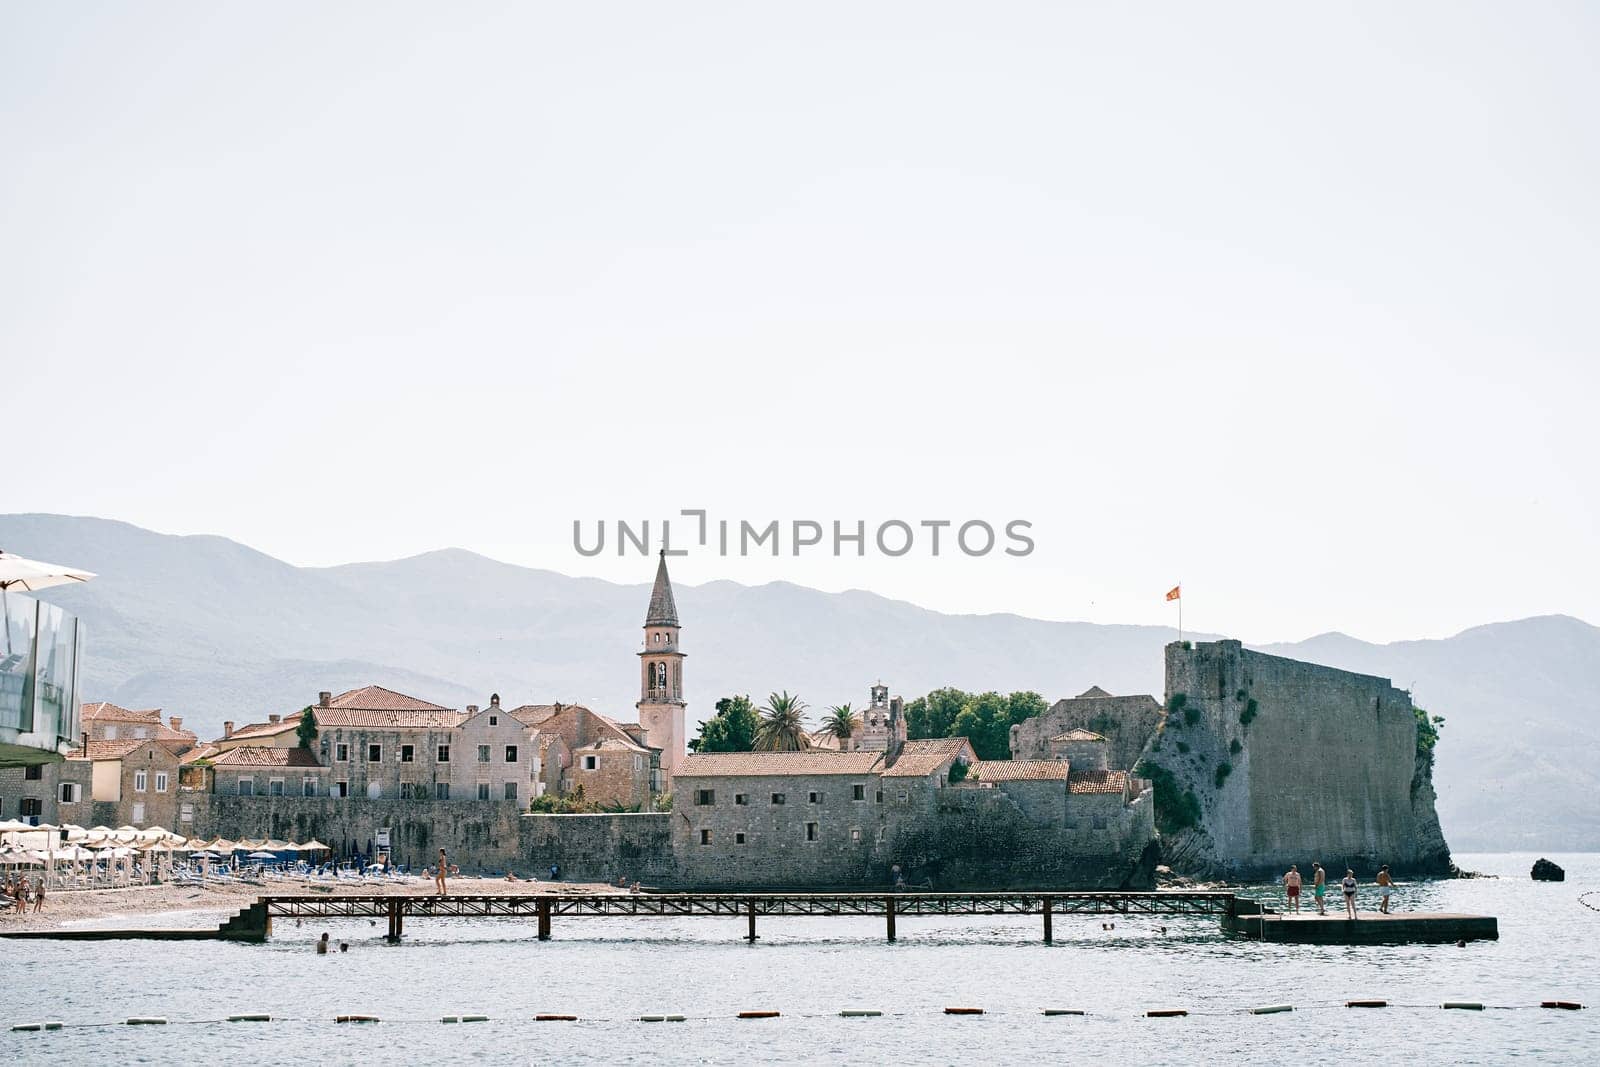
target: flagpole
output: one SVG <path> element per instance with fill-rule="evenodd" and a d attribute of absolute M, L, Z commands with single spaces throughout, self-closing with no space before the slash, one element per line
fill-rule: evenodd
<path fill-rule="evenodd" d="M 1181 645 L 1183 638 L 1183 620 L 1181 586 L 1181 578 L 1178 585 L 1179 593 L 1178 599 L 1179 607 L 1179 640 Z"/>

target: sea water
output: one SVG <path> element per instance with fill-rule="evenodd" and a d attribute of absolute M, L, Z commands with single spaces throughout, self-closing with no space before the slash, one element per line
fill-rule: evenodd
<path fill-rule="evenodd" d="M 1565 883 L 1535 883 L 1527 876 L 1534 854 L 1458 856 L 1462 866 L 1501 877 L 1405 885 L 1394 898 L 1398 910 L 1486 913 L 1499 917 L 1500 940 L 1456 945 L 1341 947 L 1265 944 L 1224 937 L 1214 917 L 1056 915 L 1053 946 L 1043 944 L 1040 917 L 899 917 L 897 944 L 886 944 L 882 918 L 760 918 L 758 944 L 744 943 L 745 920 L 555 918 L 551 942 L 537 942 L 531 921 L 413 920 L 402 945 L 386 945 L 381 922 L 279 923 L 265 946 L 202 942 L 0 942 L 1 1025 L 59 1018 L 68 1028 L 50 1033 L 0 1033 L 0 1055 L 10 1062 L 100 1063 L 511 1062 L 664 1062 L 1017 1063 L 1046 1057 L 1125 1063 L 1283 1062 L 1301 1060 L 1410 1063 L 1593 1062 L 1600 1057 L 1600 1008 L 1571 1012 L 1538 1009 L 1544 999 L 1600 1004 L 1600 912 L 1585 907 L 1579 895 L 1600 888 L 1600 854 L 1551 855 L 1568 870 Z M 312 943 L 325 930 L 351 951 L 318 957 Z M 166 1016 L 167 1026 L 122 1026 L 129 1016 Z M 1483 1001 L 1486 1011 L 1441 1010 L 1442 1001 Z M 228 1014 L 271 1013 L 270 1023 L 227 1023 Z M 1345 1000 L 1385 998 L 1388 1009 L 1349 1009 Z M 489 1022 L 446 1025 L 443 1015 L 487 1014 Z M 1187 1018 L 1147 1018 L 1151 1008 L 1187 1008 Z M 1294 1012 L 1252 1016 L 1248 1008 L 1292 1003 Z M 340 1014 L 376 1015 L 376 1025 L 337 1024 Z M 778 1019 L 738 1020 L 741 1010 L 779 1010 Z M 641 1023 L 645 1014 L 683 1014 L 685 1022 Z M 535 1022 L 537 1013 L 576 1014 L 577 1022 Z M 879 1009 L 880 1017 L 840 1018 L 845 1008 Z M 946 1006 L 981 1007 L 981 1016 L 946 1016 Z M 1044 1016 L 1051 1009 L 1083 1009 L 1083 1016 Z"/>

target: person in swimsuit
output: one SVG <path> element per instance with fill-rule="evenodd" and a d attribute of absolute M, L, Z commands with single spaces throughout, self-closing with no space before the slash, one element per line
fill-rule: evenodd
<path fill-rule="evenodd" d="M 1393 880 L 1390 874 L 1388 865 L 1383 865 L 1377 875 L 1375 880 L 1380 892 L 1380 911 L 1385 914 L 1389 913 L 1390 898 L 1393 885 Z"/>
<path fill-rule="evenodd" d="M 1356 906 L 1357 881 L 1351 869 L 1348 869 L 1341 883 L 1348 919 L 1353 920 L 1358 918 Z"/>
<path fill-rule="evenodd" d="M 1325 915 L 1326 874 L 1320 862 L 1314 862 L 1314 896 L 1318 914 Z"/>
<path fill-rule="evenodd" d="M 445 849 L 440 848 L 438 856 L 438 864 L 436 874 L 436 887 L 440 897 L 447 896 L 446 877 L 448 866 Z"/>
<path fill-rule="evenodd" d="M 1284 875 L 1282 880 L 1285 886 L 1289 907 L 1295 913 L 1299 913 L 1299 900 L 1302 883 L 1302 877 L 1299 873 L 1296 865 L 1292 865 L 1288 872 Z"/>

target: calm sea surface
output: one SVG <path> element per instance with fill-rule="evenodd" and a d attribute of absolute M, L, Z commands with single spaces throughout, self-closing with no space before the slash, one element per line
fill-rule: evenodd
<path fill-rule="evenodd" d="M 1566 1013 L 1525 1007 L 1550 998 L 1600 1005 L 1600 913 L 1581 906 L 1579 894 L 1600 888 L 1600 855 L 1550 854 L 1569 872 L 1566 883 L 1533 883 L 1527 876 L 1534 854 L 1460 855 L 1461 865 L 1501 877 L 1409 885 L 1396 896 L 1401 909 L 1490 913 L 1500 918 L 1501 940 L 1466 945 L 1340 948 L 1260 944 L 1223 938 L 1212 919 L 1125 918 L 1105 932 L 1100 917 L 1057 917 L 1053 947 L 1041 944 L 1040 919 L 900 919 L 898 944 L 884 943 L 881 919 L 762 919 L 760 944 L 745 945 L 740 921 L 556 919 L 553 941 L 540 944 L 530 928 L 508 922 L 415 921 L 403 946 L 384 945 L 381 925 L 279 926 L 270 944 L 13 942 L 0 944 L 3 1024 L 50 1018 L 85 1025 L 43 1034 L 0 1032 L 0 1057 L 9 1062 L 118 1063 L 494 1062 L 671 1062 L 1018 1063 L 1042 1057 L 1124 1063 L 1386 1059 L 1396 1063 L 1596 1062 L 1600 1057 L 1600 1009 Z M 353 943 L 348 954 L 316 957 L 310 945 L 323 928 Z M 284 1021 L 239 1025 L 215 1021 L 239 1012 L 270 1012 Z M 132 1015 L 166 1015 L 166 1028 L 109 1025 Z M 1343 1000 L 1379 996 L 1398 1006 L 1380 1010 L 1345 1009 Z M 1438 1009 L 1455 998 L 1506 1007 L 1479 1013 Z M 1253 1017 L 1242 1009 L 1282 1001 L 1296 1005 L 1293 1013 Z M 1151 1007 L 1187 1007 L 1188 1019 L 1143 1019 Z M 378 1026 L 336 1025 L 340 1013 L 378 1014 Z M 488 1023 L 443 1026 L 441 1015 L 487 1013 Z M 736 1021 L 741 1009 L 779 1009 L 778 1020 Z M 576 1013 L 577 1023 L 533 1023 L 537 1012 Z M 983 1006 L 983 1017 L 945 1017 L 946 1005 Z M 686 1023 L 642 1024 L 645 1013 L 682 1013 Z M 845 1007 L 879 1008 L 882 1018 L 840 1019 Z M 1086 1017 L 1043 1018 L 1046 1007 L 1085 1008 Z"/>

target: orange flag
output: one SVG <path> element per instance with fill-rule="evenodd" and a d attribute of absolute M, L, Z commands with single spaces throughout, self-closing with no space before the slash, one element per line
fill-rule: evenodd
<path fill-rule="evenodd" d="M 1176 586 L 1166 593 L 1165 599 L 1168 601 L 1179 600 L 1181 597 L 1181 584 L 1180 586 Z"/>

